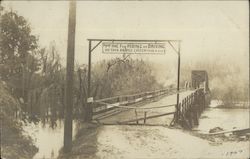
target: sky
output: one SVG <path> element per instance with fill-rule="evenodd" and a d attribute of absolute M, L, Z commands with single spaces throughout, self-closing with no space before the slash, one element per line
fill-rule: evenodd
<path fill-rule="evenodd" d="M 247 1 L 146 1 L 77 1 L 76 37 L 75 52 L 76 62 L 79 64 L 87 63 L 88 57 L 88 43 L 87 39 L 91 38 L 120 39 L 165 39 L 163 40 L 173 39 L 182 40 L 181 45 L 181 62 L 209 60 L 208 59 L 216 61 L 221 60 L 232 63 L 234 65 L 239 65 L 248 67 L 249 55 L 249 10 Z M 68 1 L 3 1 L 3 5 L 16 11 L 27 19 L 31 25 L 34 34 L 39 36 L 40 46 L 48 47 L 51 41 L 55 41 L 59 51 L 65 62 L 67 43 L 68 17 Z M 141 58 L 161 64 L 172 63 L 176 63 L 177 57 L 172 48 L 167 46 L 166 55 L 131 55 L 134 57 Z M 93 62 L 104 59 L 115 57 L 112 55 L 101 54 L 101 44 L 93 53 Z"/>

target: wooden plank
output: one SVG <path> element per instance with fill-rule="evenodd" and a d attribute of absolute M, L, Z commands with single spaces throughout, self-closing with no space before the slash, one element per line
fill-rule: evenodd
<path fill-rule="evenodd" d="M 145 118 L 144 117 L 136 119 L 129 120 L 120 122 L 117 123 L 122 124 L 132 122 L 136 122 L 140 120 L 150 119 L 159 117 L 173 114 L 176 112 L 168 112 L 170 113 L 166 113 L 157 115 L 149 116 Z"/>
<path fill-rule="evenodd" d="M 110 123 L 100 122 L 99 120 L 95 120 L 91 122 L 94 124 L 109 125 L 118 125 L 122 126 L 123 125 L 136 126 L 140 125 L 141 126 L 158 126 L 156 127 L 161 126 L 166 127 L 169 125 L 165 124 L 150 124 L 138 123 L 140 124 L 132 123 L 123 123 L 125 124 L 121 123 L 114 123 L 116 122 Z"/>
<path fill-rule="evenodd" d="M 231 130 L 223 131 L 212 133 L 206 133 L 204 134 L 211 135 L 215 135 L 227 133 L 234 133 L 239 134 L 246 133 L 250 133 L 250 128 L 246 128 L 244 129 L 235 129 Z"/>

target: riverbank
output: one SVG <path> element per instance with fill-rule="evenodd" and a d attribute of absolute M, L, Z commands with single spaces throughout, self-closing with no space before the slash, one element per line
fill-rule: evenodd
<path fill-rule="evenodd" d="M 2 158 L 11 159 L 29 159 L 31 158 L 37 153 L 38 149 L 33 143 L 33 141 L 30 137 L 29 135 L 24 135 L 24 133 L 21 122 L 20 122 L 16 120 L 14 115 L 16 110 L 21 108 L 18 102 L 9 92 L 7 88 L 4 83 L 0 81 L 0 106 L 1 110 L 0 115 L 1 125 L 0 130 L 1 128 L 1 156 Z"/>
<path fill-rule="evenodd" d="M 224 105 L 220 105 L 216 107 L 216 108 L 220 109 L 218 108 L 227 109 L 249 109 L 250 108 L 249 105 L 240 105 L 228 106 Z"/>
<path fill-rule="evenodd" d="M 250 102 L 238 102 L 227 104 L 226 104 L 219 100 L 212 100 L 211 103 L 210 107 L 218 108 L 227 109 L 248 109 L 250 108 L 249 103 Z"/>

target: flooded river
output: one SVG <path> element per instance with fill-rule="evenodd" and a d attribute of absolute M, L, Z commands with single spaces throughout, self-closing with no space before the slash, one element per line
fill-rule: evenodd
<path fill-rule="evenodd" d="M 53 128 L 48 124 L 43 125 L 42 123 L 34 124 L 29 124 L 24 126 L 24 130 L 34 139 L 36 145 L 39 149 L 39 151 L 34 157 L 34 159 L 52 158 L 56 158 L 58 156 L 58 152 L 63 145 L 63 139 L 64 125 L 63 121 L 57 121 L 57 126 Z M 217 106 L 212 102 L 212 107 L 206 109 L 202 115 L 199 121 L 199 125 L 196 129 L 199 131 L 207 133 L 211 129 L 215 127 L 220 127 L 226 130 L 230 130 L 236 128 L 249 128 L 249 109 L 225 109 L 213 108 Z M 120 137 L 117 138 L 124 139 L 120 136 L 125 133 L 126 138 L 130 137 L 133 138 L 131 135 L 135 135 L 133 133 L 129 134 L 129 132 L 124 131 L 123 127 L 118 127 L 116 126 L 112 127 L 104 126 L 96 138 L 98 138 L 97 142 L 104 143 L 109 142 L 109 144 L 103 144 L 106 146 L 101 146 L 101 143 L 98 149 L 103 149 L 101 157 L 103 154 L 103 152 L 110 151 L 114 145 L 118 146 L 124 146 L 116 142 L 121 140 L 112 140 L 117 136 L 113 135 L 109 141 L 107 136 L 112 132 Z M 76 134 L 76 129 L 77 125 L 74 121 L 73 128 L 73 134 Z M 152 135 L 156 138 L 152 139 L 155 143 L 158 137 L 153 135 L 149 133 L 150 139 Z M 128 125 L 127 129 L 132 131 L 138 133 L 135 128 L 131 129 Z M 165 127 L 164 130 L 168 135 L 171 130 L 165 130 Z M 149 128 L 143 127 L 138 128 L 138 129 L 142 128 L 146 130 Z M 134 151 L 131 150 L 130 154 L 133 154 Z M 172 133 L 174 137 L 178 137 L 173 133 Z M 107 145 L 112 146 L 108 149 Z M 145 144 L 148 142 L 145 138 Z M 129 142 L 124 140 L 124 143 Z M 130 155 L 125 157 L 131 157 Z M 162 129 L 157 129 L 158 131 Z M 161 151 L 164 152 L 165 150 Z M 139 152 L 143 153 L 142 151 Z M 171 149 L 171 147 L 168 148 Z"/>
<path fill-rule="evenodd" d="M 33 138 L 35 144 L 39 149 L 38 153 L 35 155 L 33 159 L 53 159 L 57 157 L 59 151 L 63 145 L 64 124 L 64 122 L 63 120 L 60 120 L 56 121 L 56 126 L 52 128 L 51 125 L 52 124 L 47 123 L 43 124 L 40 122 L 36 123 L 38 124 L 30 123 L 25 125 L 24 128 L 25 132 Z M 76 132 L 77 124 L 76 122 L 73 122 L 73 133 L 75 136 Z"/>
<path fill-rule="evenodd" d="M 205 109 L 205 110 L 202 114 L 199 120 L 199 125 L 196 129 L 200 131 L 202 133 L 208 133 L 210 129 L 217 127 L 219 127 L 225 130 L 240 129 L 245 128 L 249 128 L 249 116 L 250 112 L 249 109 L 230 109 L 220 108 L 216 108 L 216 103 L 218 102 L 212 101 L 210 107 Z"/>

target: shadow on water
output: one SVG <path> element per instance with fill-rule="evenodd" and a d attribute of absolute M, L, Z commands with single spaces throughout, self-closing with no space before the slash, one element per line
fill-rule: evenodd
<path fill-rule="evenodd" d="M 62 150 L 60 150 L 59 159 L 77 158 L 81 159 L 90 158 L 98 158 L 96 155 L 97 150 L 98 152 L 98 140 L 97 142 L 99 132 L 101 127 L 98 127 L 100 126 L 94 124 L 84 123 L 76 134 L 73 143 L 73 147 L 71 152 L 66 154 L 63 153 Z"/>

